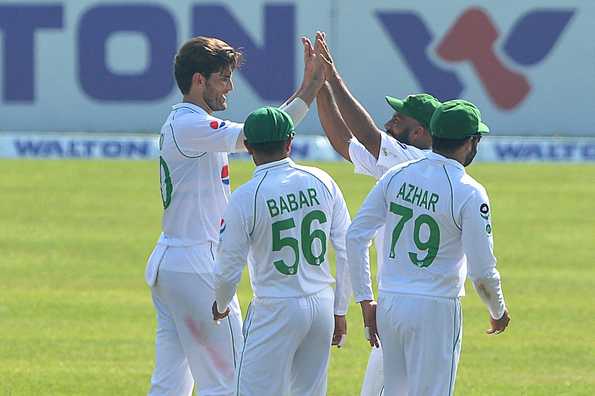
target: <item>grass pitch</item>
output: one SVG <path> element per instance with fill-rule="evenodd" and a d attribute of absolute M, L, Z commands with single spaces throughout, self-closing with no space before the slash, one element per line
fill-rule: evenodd
<path fill-rule="evenodd" d="M 152 162 L 84 161 L 36 161 L 2 160 L 0 182 L 2 197 L 0 209 L 0 395 L 146 395 L 153 366 L 155 320 L 150 294 L 143 280 L 145 261 L 159 233 L 161 209 L 157 164 Z M 456 395 L 595 395 L 595 166 L 573 165 L 479 165 L 470 166 L 469 172 L 487 187 L 491 199 L 496 253 L 513 322 L 507 332 L 494 338 L 483 334 L 488 325 L 488 314 L 469 284 L 464 300 L 464 338 L 456 390 Z M 352 304 L 349 315 L 349 335 L 346 347 L 332 352 L 328 395 L 343 396 L 358 395 L 370 349 L 363 339 L 359 307 Z M 354 174 L 350 163 L 317 165 L 331 173 L 343 190 L 353 216 L 374 181 Z M 253 166 L 243 161 L 231 164 L 231 180 L 234 187 L 249 179 Z M 252 293 L 245 275 L 239 293 L 244 313 Z"/>

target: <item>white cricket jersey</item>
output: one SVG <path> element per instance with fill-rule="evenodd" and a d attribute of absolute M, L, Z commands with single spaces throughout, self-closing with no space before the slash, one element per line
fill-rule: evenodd
<path fill-rule="evenodd" d="M 423 158 L 429 150 L 423 150 L 400 142 L 386 133 L 381 133 L 381 143 L 378 160 L 356 139 L 352 138 L 349 145 L 349 153 L 351 161 L 355 167 L 355 172 L 358 173 L 371 176 L 378 179 L 394 166 L 407 161 Z"/>
<path fill-rule="evenodd" d="M 384 261 L 379 274 L 379 291 L 442 297 L 456 297 L 464 295 L 464 282 L 468 272 L 470 279 L 498 279 L 498 292 L 500 296 L 497 306 L 490 307 L 493 317 L 499 318 L 504 310 L 504 301 L 499 288 L 499 276 L 493 251 L 493 241 L 487 193 L 483 187 L 465 172 L 464 167 L 458 162 L 430 152 L 425 158 L 409 162 L 393 168 L 383 176 L 369 194 L 353 221 L 347 236 L 348 254 L 356 300 L 360 301 L 373 298 L 370 280 L 367 246 L 378 227 L 385 226 L 383 255 Z"/>
<path fill-rule="evenodd" d="M 381 145 L 378 160 L 355 138 L 351 139 L 349 146 L 349 152 L 351 161 L 354 165 L 356 173 L 372 176 L 377 180 L 381 178 L 390 168 L 397 165 L 408 161 L 425 157 L 430 150 L 423 150 L 402 143 L 386 133 L 381 134 Z M 380 228 L 374 240 L 377 252 L 377 261 L 378 275 L 383 262 L 382 252 L 383 250 L 383 228 Z"/>
<path fill-rule="evenodd" d="M 314 294 L 335 283 L 329 266 L 328 241 L 332 242 L 336 255 L 337 282 L 335 293 L 335 314 L 345 314 L 351 292 L 349 273 L 346 262 L 345 237 L 350 221 L 348 210 L 340 189 L 331 177 L 320 169 L 296 165 L 290 158 L 256 166 L 253 179 L 234 191 L 224 215 L 215 267 L 215 277 L 217 304 L 221 311 L 228 304 L 234 294 L 247 258 L 252 287 L 256 298 L 277 298 L 300 297 Z"/>
<path fill-rule="evenodd" d="M 227 152 L 240 151 L 236 146 L 244 124 L 221 120 L 208 114 L 201 107 L 188 103 L 180 103 L 175 106 L 161 129 L 160 142 L 160 182 L 164 208 L 162 227 L 164 238 L 171 241 L 177 241 L 177 245 L 190 245 L 218 241 L 220 222 L 230 195 L 230 183 Z"/>

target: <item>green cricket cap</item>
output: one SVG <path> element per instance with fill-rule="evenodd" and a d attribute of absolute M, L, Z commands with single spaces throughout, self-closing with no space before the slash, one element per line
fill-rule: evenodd
<path fill-rule="evenodd" d="M 473 135 L 490 133 L 488 126 L 481 121 L 481 114 L 478 108 L 470 102 L 463 100 L 451 100 L 444 103 L 436 109 L 431 119 L 430 126 L 430 131 L 432 136 L 447 139 L 460 140 Z"/>
<path fill-rule="evenodd" d="M 395 111 L 415 119 L 417 121 L 427 129 L 429 129 L 431 117 L 434 112 L 441 104 L 436 98 L 428 94 L 423 93 L 421 94 L 409 95 L 403 100 L 402 100 L 389 96 L 384 97 L 388 103 Z"/>
<path fill-rule="evenodd" d="M 244 134 L 247 141 L 252 144 L 265 143 L 271 142 L 284 141 L 295 135 L 293 122 L 291 118 L 286 112 L 275 107 L 262 107 L 252 112 L 247 118 L 244 124 Z"/>

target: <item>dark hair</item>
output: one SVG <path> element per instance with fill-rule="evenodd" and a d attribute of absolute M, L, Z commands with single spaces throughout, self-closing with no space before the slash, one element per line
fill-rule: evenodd
<path fill-rule="evenodd" d="M 432 151 L 439 152 L 447 152 L 449 153 L 455 151 L 464 145 L 472 136 L 467 137 L 462 139 L 450 139 L 438 137 L 433 136 L 432 139 Z"/>
<path fill-rule="evenodd" d="M 284 152 L 285 146 L 287 144 L 287 140 L 282 140 L 284 141 L 280 141 L 261 143 L 248 143 L 252 148 L 255 151 L 261 154 L 270 155 L 280 154 Z"/>
<path fill-rule="evenodd" d="M 235 49 L 225 42 L 216 38 L 198 36 L 187 41 L 179 50 L 175 57 L 174 64 L 174 73 L 177 84 L 180 90 L 183 94 L 187 94 L 190 90 L 193 75 L 198 72 L 202 74 L 205 78 L 209 78 L 212 73 L 217 72 L 229 67 L 233 70 L 241 65 L 243 55 L 240 51 Z"/>

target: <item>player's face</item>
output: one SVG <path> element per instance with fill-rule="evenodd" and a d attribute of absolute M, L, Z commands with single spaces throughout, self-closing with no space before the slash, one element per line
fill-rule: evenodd
<path fill-rule="evenodd" d="M 230 68 L 221 70 L 220 72 L 212 73 L 206 81 L 205 88 L 203 92 L 203 99 L 212 111 L 221 111 L 226 109 L 227 107 L 226 95 L 233 90 L 232 71 Z"/>
<path fill-rule="evenodd" d="M 405 144 L 412 145 L 411 141 L 410 136 L 414 129 L 418 126 L 416 121 L 412 118 L 399 113 L 395 112 L 393 116 L 390 120 L 385 123 L 385 128 L 386 132 L 400 142 Z"/>
<path fill-rule="evenodd" d="M 471 164 L 477 153 L 477 148 L 481 137 L 482 136 L 478 135 L 477 136 L 473 136 L 470 140 L 470 148 L 466 156 L 464 164 L 463 164 L 465 167 Z"/>

